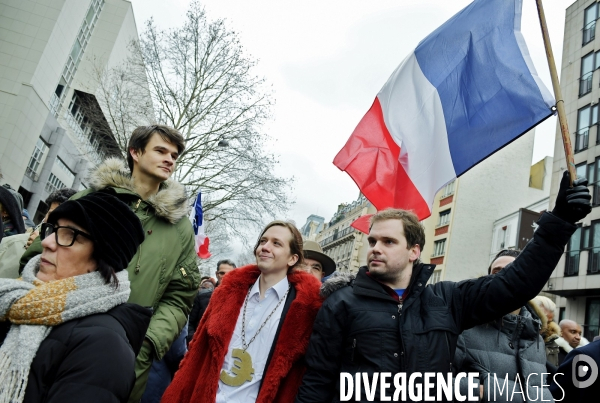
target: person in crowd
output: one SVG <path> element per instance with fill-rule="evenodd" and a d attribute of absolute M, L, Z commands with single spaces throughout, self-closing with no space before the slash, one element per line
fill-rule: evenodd
<path fill-rule="evenodd" d="M 193 306 L 189 318 L 187 340 L 188 345 L 193 338 L 199 324 L 208 306 L 214 291 L 212 290 L 206 292 L 199 291 L 194 300 Z M 214 286 L 214 288 L 218 287 L 225 275 L 236 269 L 236 265 L 231 259 L 224 259 L 219 261 L 218 260 L 216 272 L 217 282 Z"/>
<path fill-rule="evenodd" d="M 124 269 L 144 239 L 144 233 L 139 219 L 126 205 L 110 194 L 97 192 L 63 204 L 51 213 L 41 229 L 43 253 L 31 259 L 24 269 L 21 280 L 0 278 L 0 401 L 13 402 L 61 402 L 126 402 L 135 381 L 135 357 L 141 347 L 151 316 L 151 310 L 127 302 L 130 292 L 128 274 Z"/>
<path fill-rule="evenodd" d="M 18 209 L 26 231 L 36 226 L 31 220 L 27 211 L 24 207 L 24 202 L 23 197 L 18 191 L 13 188 L 8 184 L 5 184 L 1 186 L 10 192 L 16 200 L 18 205 Z"/>
<path fill-rule="evenodd" d="M 77 193 L 74 189 L 70 188 L 62 188 L 53 192 L 46 198 L 45 203 L 48 208 L 47 212 L 42 220 L 42 223 L 47 222 L 49 214 L 53 212 L 57 207 L 68 200 Z M 29 247 L 34 240 L 39 236 L 39 230 L 34 230 L 30 235 L 28 239 L 26 247 Z"/>
<path fill-rule="evenodd" d="M 22 218 L 22 210 L 20 207 L 18 200 L 14 194 L 3 186 L 0 186 L 0 214 L 2 217 L 3 229 L 2 227 L 3 238 L 25 233 L 26 230 L 24 222 Z"/>
<path fill-rule="evenodd" d="M 542 374 L 546 372 L 546 352 L 539 329 L 547 326 L 546 314 L 532 301 L 517 309 L 497 320 L 492 318 L 486 323 L 464 331 L 459 336 L 453 365 L 457 372 L 479 372 L 478 384 L 481 401 L 512 402 L 527 401 L 526 395 L 538 401 L 552 401 L 552 395 L 548 389 L 542 386 L 549 384 L 545 375 L 532 376 L 526 383 L 518 383 L 515 379 L 526 380 L 529 374 Z M 505 266 L 514 261 L 521 251 L 515 250 L 502 250 L 496 256 L 490 265 L 488 272 L 497 275 Z M 493 388 L 495 379 L 503 381 L 508 374 L 508 387 L 500 393 Z M 469 389 L 467 378 L 462 378 L 460 384 L 461 394 L 467 396 Z M 488 393 L 494 393 L 491 397 Z"/>
<path fill-rule="evenodd" d="M 550 373 L 555 373 L 559 363 L 559 347 L 555 340 L 560 336 L 560 327 L 554 321 L 554 313 L 556 309 L 556 304 L 549 298 L 538 294 L 533 300 L 546 316 L 547 320 L 547 326 L 541 328 L 540 333 L 544 339 L 546 351 L 547 365 Z"/>
<path fill-rule="evenodd" d="M 187 195 L 182 185 L 170 179 L 175 169 L 178 156 L 184 151 L 185 145 L 183 137 L 177 130 L 163 125 L 139 126 L 134 130 L 128 144 L 127 169 L 120 159 L 109 158 L 90 173 L 89 182 L 90 188 L 75 195 L 73 199 L 101 190 L 110 192 L 128 205 L 141 220 L 146 238 L 127 267 L 131 283 L 130 302 L 153 308 L 154 313 L 136 363 L 136 382 L 129 401 L 138 403 L 142 396 L 154 360 L 161 360 L 173 343 L 180 335 L 184 327 L 199 285 L 199 276 L 194 248 L 194 233 L 188 217 Z M 23 261 L 36 253 L 36 240 L 25 253 Z"/>
<path fill-rule="evenodd" d="M 0 244 L 0 278 L 17 278 L 19 275 L 19 261 L 22 256 L 25 249 L 39 236 L 39 232 L 36 228 L 29 233 L 27 232 L 7 238 L 6 242 Z M 50 194 L 46 200 L 46 204 L 50 207 L 41 223 L 46 222 L 49 215 L 54 209 L 74 195 L 76 191 L 69 188 L 63 188 Z"/>
<path fill-rule="evenodd" d="M 228 273 L 236 269 L 236 266 L 234 262 L 228 259 L 220 260 L 217 264 L 216 276 L 217 282 L 217 286 L 220 284 L 224 276 Z"/>
<path fill-rule="evenodd" d="M 564 319 L 559 323 L 560 331 L 560 337 L 556 338 L 555 341 L 559 348 L 558 357 L 559 365 L 563 363 L 568 353 L 574 349 L 587 345 L 589 342 L 582 334 L 582 327 L 575 321 L 568 319 Z"/>
<path fill-rule="evenodd" d="M 215 289 L 216 284 L 212 278 L 208 277 L 201 279 L 199 290 L 200 291 L 211 291 Z"/>
<path fill-rule="evenodd" d="M 254 249 L 257 264 L 246 266 L 228 273 L 222 280 L 222 284 L 215 289 L 213 297 L 179 370 L 163 397 L 162 403 L 209 402 L 291 402 L 296 394 L 305 370 L 304 355 L 314 319 L 321 304 L 319 293 L 320 282 L 307 273 L 293 270 L 303 259 L 301 234 L 291 222 L 275 221 L 267 225 L 259 237 Z"/>
<path fill-rule="evenodd" d="M 304 259 L 304 264 L 297 269 L 299 270 L 303 270 L 315 276 L 320 282 L 325 277 L 329 276 L 336 270 L 336 264 L 330 257 L 323 253 L 321 246 L 315 241 L 306 240 L 303 247 Z"/>
<path fill-rule="evenodd" d="M 21 210 L 19 205 L 19 201 L 15 194 L 3 186 L 0 186 L 0 270 L 0 278 L 18 278 L 18 259 L 23 252 L 23 246 L 25 245 L 28 235 L 25 228 L 25 224 L 21 217 Z"/>
<path fill-rule="evenodd" d="M 445 281 L 427 285 L 435 266 L 419 262 L 425 241 L 424 230 L 416 215 L 409 211 L 394 209 L 383 210 L 372 216 L 368 238 L 367 267 L 360 268 L 355 280 L 328 296 L 317 316 L 306 356 L 307 369 L 296 399 L 296 403 L 338 401 L 341 396 L 340 373 L 364 373 L 371 381 L 375 372 L 405 373 L 452 372 L 458 335 L 463 331 L 521 308 L 541 290 L 556 266 L 570 237 L 577 228 L 575 224 L 591 211 L 590 197 L 586 179 L 577 178 L 571 188 L 568 173 L 561 180 L 554 210 L 542 215 L 532 239 L 517 258 L 499 273 L 457 283 Z M 381 396 L 378 382 L 375 386 L 375 396 Z M 423 387 L 423 378 L 417 378 L 418 387 Z M 433 386 L 432 394 L 437 396 L 437 387 Z M 367 401 L 363 392 L 361 401 Z"/>
<path fill-rule="evenodd" d="M 550 386 L 550 389 L 556 401 L 561 401 L 561 403 L 571 403 L 592 402 L 597 400 L 600 395 L 600 381 L 599 377 L 600 359 L 600 340 L 598 340 L 570 351 L 560 366 Z"/>

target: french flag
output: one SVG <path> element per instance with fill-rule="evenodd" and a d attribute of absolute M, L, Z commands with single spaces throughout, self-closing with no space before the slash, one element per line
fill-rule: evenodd
<path fill-rule="evenodd" d="M 435 195 L 442 187 L 553 114 L 554 99 L 537 75 L 520 30 L 522 0 L 475 0 L 423 40 L 393 73 L 376 97 L 374 102 L 334 161 L 336 166 L 350 175 L 363 193 L 379 211 L 389 207 L 413 210 L 421 220 L 430 216 Z"/>
<path fill-rule="evenodd" d="M 207 259 L 211 257 L 211 253 L 209 251 L 209 238 L 205 234 L 204 230 L 203 213 L 201 201 L 201 193 L 199 192 L 196 199 L 191 211 L 189 218 L 193 226 L 195 237 L 195 250 L 198 256 L 203 259 Z"/>

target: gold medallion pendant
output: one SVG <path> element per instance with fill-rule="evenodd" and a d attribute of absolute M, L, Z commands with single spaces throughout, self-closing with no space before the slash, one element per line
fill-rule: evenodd
<path fill-rule="evenodd" d="M 242 349 L 237 348 L 232 350 L 232 356 L 234 359 L 234 364 L 230 372 L 236 376 L 231 376 L 223 369 L 220 375 L 220 380 L 225 384 L 229 386 L 236 387 L 240 386 L 246 382 L 253 380 L 254 370 L 251 357 L 249 353 Z"/>

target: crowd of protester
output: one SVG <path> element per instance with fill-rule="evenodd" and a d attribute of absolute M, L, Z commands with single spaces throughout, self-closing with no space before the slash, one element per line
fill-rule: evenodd
<path fill-rule="evenodd" d="M 573 320 L 553 321 L 556 307 L 550 298 L 538 295 L 557 264 L 578 222 L 592 210 L 586 179 L 563 176 L 553 211 L 542 214 L 533 238 L 522 251 L 503 250 L 493 259 L 486 276 L 457 282 L 428 283 L 435 266 L 420 261 L 425 241 L 424 229 L 412 212 L 394 209 L 383 210 L 371 217 L 366 265 L 355 274 L 337 272 L 335 262 L 323 252 L 318 242 L 303 239 L 293 222 L 273 221 L 262 230 L 253 249 L 257 263 L 238 268 L 231 259 L 219 260 L 214 277 L 200 277 L 184 187 L 170 178 L 186 143 L 179 132 L 165 125 L 137 127 L 129 140 L 127 165 L 117 159 L 109 159 L 90 172 L 90 188 L 77 193 L 69 188 L 52 193 L 46 201 L 48 211 L 38 227 L 31 221 L 18 192 L 8 186 L 0 188 L 0 402 L 320 402 L 341 401 L 341 374 L 414 373 L 478 373 L 477 396 L 481 401 L 588 401 L 599 391 L 598 382 L 582 388 L 574 373 L 581 357 L 600 363 L 600 341 L 588 342 L 582 335 L 582 327 Z M 490 393 L 490 375 L 509 380 L 507 393 L 499 397 Z M 471 386 L 464 377 L 457 385 L 465 396 Z M 359 401 L 369 401 L 366 394 L 354 396 Z M 376 383 L 374 396 L 383 396 Z"/>

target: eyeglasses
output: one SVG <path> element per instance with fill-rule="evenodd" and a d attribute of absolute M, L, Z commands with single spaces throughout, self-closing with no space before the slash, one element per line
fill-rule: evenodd
<path fill-rule="evenodd" d="M 55 234 L 56 243 L 60 246 L 69 247 L 73 245 L 78 235 L 81 235 L 93 241 L 93 238 L 88 234 L 80 230 L 65 226 L 56 226 L 52 224 L 48 223 L 42 223 L 41 229 L 40 236 L 42 240 L 49 236 L 53 233 Z"/>

